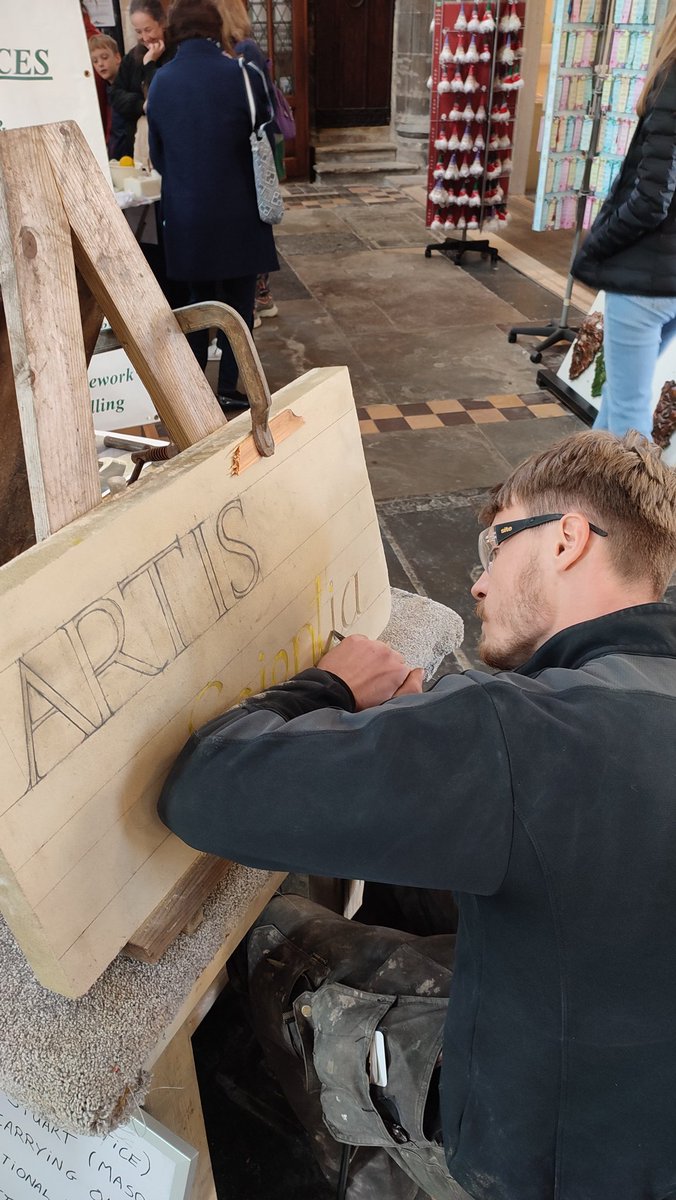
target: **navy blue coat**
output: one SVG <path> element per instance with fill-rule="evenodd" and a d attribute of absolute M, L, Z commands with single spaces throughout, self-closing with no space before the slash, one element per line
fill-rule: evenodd
<path fill-rule="evenodd" d="M 167 273 L 171 279 L 189 281 L 230 279 L 278 270 L 272 228 L 259 219 L 250 147 L 251 117 L 240 63 L 225 56 L 215 43 L 201 38 L 180 43 L 175 58 L 156 74 L 149 91 L 147 109 L 151 160 L 162 176 L 162 215 Z M 257 72 L 250 71 L 250 79 L 259 110 L 257 122 L 267 118 L 267 105 Z"/>

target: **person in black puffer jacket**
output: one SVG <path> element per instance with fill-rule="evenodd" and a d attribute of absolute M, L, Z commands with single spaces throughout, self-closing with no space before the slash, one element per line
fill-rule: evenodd
<path fill-rule="evenodd" d="M 653 375 L 658 355 L 676 331 L 676 4 L 673 0 L 660 36 L 660 47 L 637 106 L 640 120 L 620 173 L 573 264 L 573 276 L 590 286 L 605 290 L 605 361 L 607 377 L 595 426 L 621 436 L 632 427 L 650 438 L 653 424 Z"/>
<path fill-rule="evenodd" d="M 156 71 L 173 57 L 174 49 L 168 49 L 165 43 L 166 19 L 161 0 L 130 0 L 129 16 L 139 43 L 124 56 L 111 90 L 111 103 L 115 113 L 126 122 L 130 157 L 132 156 L 137 124 L 144 112 L 148 90 Z"/>

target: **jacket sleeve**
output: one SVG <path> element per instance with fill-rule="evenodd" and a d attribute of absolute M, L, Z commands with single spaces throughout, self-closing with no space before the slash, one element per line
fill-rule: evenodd
<path fill-rule="evenodd" d="M 137 73 L 137 67 L 132 57 L 133 51 L 123 57 L 117 76 L 111 88 L 111 102 L 114 109 L 128 120 L 136 122 L 143 112 L 144 98 L 142 94 L 134 85 L 134 77 Z"/>
<path fill-rule="evenodd" d="M 606 221 L 600 221 L 592 230 L 582 252 L 591 258 L 604 259 L 633 243 L 642 235 L 657 228 L 667 216 L 676 191 L 676 73 L 672 71 L 644 119 L 641 157 L 632 191 L 622 204 L 612 209 Z"/>
<path fill-rule="evenodd" d="M 169 828 L 191 846 L 250 866 L 489 894 L 498 890 L 506 872 L 511 848 L 513 807 L 509 766 L 501 726 L 486 687 L 462 675 L 448 676 L 424 695 L 403 696 L 376 708 L 356 713 L 351 693 L 338 678 L 315 668 L 232 709 L 203 728 L 188 741 L 166 780 L 159 802 L 159 816 Z"/>
<path fill-rule="evenodd" d="M 157 99 L 157 90 L 154 86 L 148 93 L 147 107 L 149 150 L 150 159 L 154 168 L 160 175 L 164 175 L 164 156 L 162 140 L 156 115 Z"/>

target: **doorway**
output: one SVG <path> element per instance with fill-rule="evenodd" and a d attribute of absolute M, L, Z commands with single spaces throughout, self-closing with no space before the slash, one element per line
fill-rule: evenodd
<path fill-rule="evenodd" d="M 317 128 L 373 126 L 388 125 L 390 121 L 394 10 L 396 0 L 316 0 L 314 7 L 314 39 L 315 119 Z"/>

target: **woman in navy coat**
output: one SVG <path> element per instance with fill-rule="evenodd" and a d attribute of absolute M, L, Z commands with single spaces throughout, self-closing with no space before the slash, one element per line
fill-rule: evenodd
<path fill-rule="evenodd" d="M 220 43 L 221 16 L 210 0 L 175 0 L 169 12 L 167 34 L 177 51 L 174 59 L 156 74 L 150 88 L 147 107 L 151 161 L 162 176 L 162 220 L 168 277 L 189 283 L 191 303 L 218 299 L 234 307 L 252 329 L 257 275 L 278 269 L 272 229 L 259 218 L 250 146 L 251 116 L 240 63 L 223 55 Z M 247 407 L 247 399 L 236 390 L 237 366 L 229 347 L 223 338 L 217 394 L 223 409 Z M 266 120 L 270 114 L 258 72 L 248 74 L 257 106 L 257 124 Z M 190 337 L 199 365 L 206 366 L 208 350 L 208 330 Z"/>

